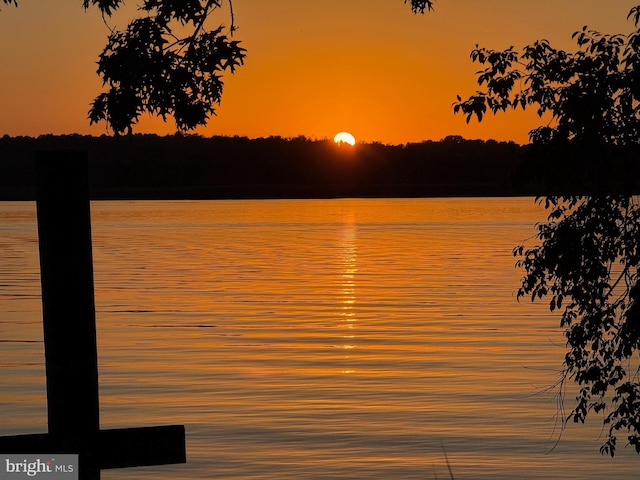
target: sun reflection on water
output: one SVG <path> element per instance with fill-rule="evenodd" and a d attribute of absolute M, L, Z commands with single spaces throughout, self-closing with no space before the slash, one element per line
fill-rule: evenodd
<path fill-rule="evenodd" d="M 340 315 L 340 328 L 347 331 L 341 337 L 344 342 L 338 347 L 345 350 L 351 350 L 356 348 L 355 343 L 354 325 L 357 320 L 354 308 L 356 304 L 356 274 L 358 270 L 357 265 L 357 226 L 355 222 L 353 211 L 349 211 L 345 216 L 343 227 L 339 234 L 339 262 L 341 269 L 340 279 L 341 290 L 340 301 L 342 305 Z M 351 368 L 346 368 L 340 371 L 345 374 L 355 373 L 355 369 Z M 347 354 L 343 357 L 347 361 L 352 357 Z"/>
<path fill-rule="evenodd" d="M 514 269 L 511 248 L 531 231 L 536 215 L 532 198 L 494 199 L 346 199 L 319 201 L 95 202 L 93 226 L 102 426 L 109 428 L 172 423 L 187 424 L 188 464 L 102 472 L 105 479 L 210 478 L 256 479 L 311 478 L 341 479 L 449 478 L 442 454 L 443 444 L 456 477 L 530 480 L 547 477 L 569 480 L 637 478 L 636 453 L 623 448 L 613 463 L 597 454 L 601 422 L 567 429 L 553 454 L 555 393 L 540 391 L 554 381 L 563 356 L 562 333 L 545 305 L 518 304 L 511 295 L 521 273 Z M 1 434 L 37 433 L 46 428 L 46 387 L 44 377 L 35 204 L 0 204 L 0 270 L 4 284 L 1 294 L 0 373 L 3 385 Z"/>

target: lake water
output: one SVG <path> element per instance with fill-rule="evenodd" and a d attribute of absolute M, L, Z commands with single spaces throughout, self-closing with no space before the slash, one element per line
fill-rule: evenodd
<path fill-rule="evenodd" d="M 571 424 L 559 440 L 557 390 L 546 390 L 557 380 L 564 352 L 562 332 L 544 304 L 517 303 L 514 294 L 519 278 L 511 251 L 546 215 L 531 199 L 379 199 L 144 202 L 97 202 L 92 204 L 94 255 L 102 427 L 107 428 L 181 423 L 186 425 L 188 464 L 105 471 L 104 479 L 449 479 L 445 453 L 456 479 L 629 479 L 640 475 L 640 459 L 622 443 L 615 459 L 600 456 L 601 416 L 585 426 Z M 34 203 L 0 203 L 0 435 L 46 431 L 46 408 L 35 208 Z M 565 395 L 569 409 L 574 395 L 570 385 Z"/>

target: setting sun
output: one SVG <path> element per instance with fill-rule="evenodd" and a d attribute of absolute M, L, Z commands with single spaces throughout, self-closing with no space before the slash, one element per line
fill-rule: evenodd
<path fill-rule="evenodd" d="M 334 141 L 338 144 L 348 144 L 352 146 L 354 146 L 356 142 L 354 136 L 347 132 L 341 132 L 337 134 L 336 134 L 334 138 Z"/>

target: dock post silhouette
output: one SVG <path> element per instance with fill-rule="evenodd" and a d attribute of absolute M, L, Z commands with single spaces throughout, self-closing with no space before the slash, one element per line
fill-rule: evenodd
<path fill-rule="evenodd" d="M 99 429 L 99 400 L 94 291 L 87 153 L 83 151 L 49 151 L 36 154 L 37 209 L 43 312 L 44 345 L 46 370 L 48 433 L 0 437 L 0 454 L 79 454 L 79 475 L 81 480 L 99 480 L 101 469 L 177 463 L 186 463 L 185 430 L 183 425 L 103 430 Z"/>

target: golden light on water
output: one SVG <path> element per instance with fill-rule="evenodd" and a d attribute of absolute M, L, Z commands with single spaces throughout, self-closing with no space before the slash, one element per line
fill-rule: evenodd
<path fill-rule="evenodd" d="M 356 315 L 354 309 L 356 301 L 356 282 L 355 277 L 358 270 L 356 262 L 357 258 L 356 248 L 357 232 L 357 228 L 355 224 L 353 211 L 349 211 L 345 216 L 344 221 L 344 225 L 339 235 L 340 248 L 339 255 L 339 263 L 341 266 L 341 282 L 342 290 L 341 301 L 342 305 L 341 320 L 341 326 L 348 331 L 342 335 L 342 339 L 348 343 L 338 346 L 345 350 L 350 350 L 356 348 L 354 344 L 356 337 L 353 333 L 354 325 L 356 321 Z M 346 367 L 340 371 L 346 374 L 355 373 L 355 369 Z M 346 363 L 350 361 L 350 355 L 343 356 Z"/>
<path fill-rule="evenodd" d="M 637 454 L 622 448 L 613 470 L 609 459 L 598 454 L 602 424 L 596 418 L 590 425 L 568 426 L 555 453 L 548 453 L 555 442 L 556 392 L 544 390 L 555 381 L 564 353 L 561 330 L 546 304 L 517 304 L 512 293 L 520 278 L 510 251 L 546 213 L 528 197 L 476 199 L 392 199 L 256 200 L 180 202 L 95 202 L 92 206 L 98 342 L 100 361 L 101 424 L 106 428 L 172 423 L 188 425 L 188 463 L 168 472 L 185 480 L 211 477 L 249 479 L 311 478 L 321 470 L 326 478 L 450 478 L 441 449 L 444 444 L 455 477 L 532 480 L 545 477 L 569 479 L 636 478 Z M 0 334 L 0 370 L 4 391 L 0 436 L 47 429 L 35 204 L 6 202 L 0 204 L 0 269 L 5 283 L 0 308 L 4 320 Z M 166 478 L 167 466 L 126 471 L 127 479 Z M 104 480 L 122 478 L 122 471 L 103 471 Z"/>

